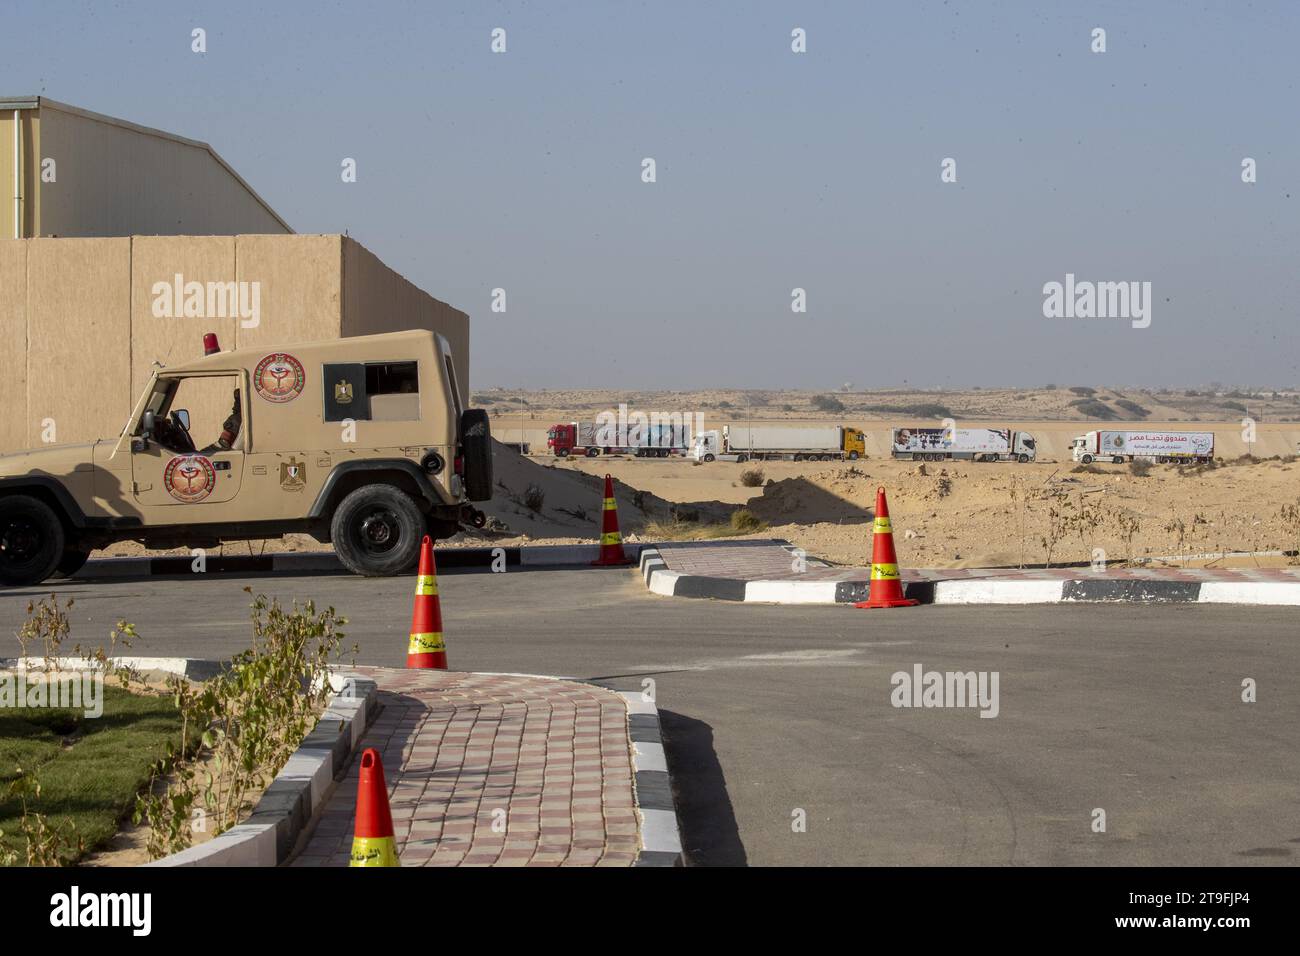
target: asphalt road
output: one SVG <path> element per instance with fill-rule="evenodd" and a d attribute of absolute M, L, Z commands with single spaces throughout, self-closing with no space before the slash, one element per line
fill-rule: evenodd
<path fill-rule="evenodd" d="M 580 570 L 441 573 L 440 587 L 450 661 L 454 669 L 540 673 L 594 679 L 625 690 L 651 679 L 663 718 L 688 853 L 695 864 L 1294 864 L 1300 856 L 1300 638 L 1295 610 L 1192 605 L 1128 606 L 925 607 L 890 611 L 741 605 L 650 596 L 632 570 Z M 75 596 L 73 640 L 96 645 L 119 617 L 137 623 L 139 654 L 224 657 L 247 645 L 247 585 L 284 600 L 312 598 L 346 613 L 362 664 L 403 664 L 413 582 L 331 576 L 74 581 L 57 587 L 60 596 Z M 926 670 L 998 672 L 998 716 L 988 720 L 971 708 L 894 708 L 890 675 L 918 664 Z M 13 633 L 29 598 L 48 589 L 0 591 L 0 632 Z M 1241 702 L 1244 678 L 1258 681 L 1258 703 Z M 1105 810 L 1105 833 L 1092 832 L 1095 809 Z"/>

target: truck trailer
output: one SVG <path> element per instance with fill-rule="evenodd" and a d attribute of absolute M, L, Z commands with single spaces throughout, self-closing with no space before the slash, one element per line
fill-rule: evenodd
<path fill-rule="evenodd" d="M 957 429 L 924 427 L 893 428 L 891 455 L 896 459 L 925 461 L 954 460 L 1030 462 L 1036 458 L 1036 445 L 1033 435 L 1008 429 L 974 428 Z"/>
<path fill-rule="evenodd" d="M 642 428 L 624 428 L 622 436 L 627 444 L 610 444 L 606 442 L 620 440 L 619 429 L 588 422 L 571 422 L 552 425 L 547 431 L 547 445 L 553 456 L 583 455 L 594 458 L 602 454 L 625 454 L 640 457 L 666 457 L 670 455 L 685 455 L 690 447 L 690 427 L 684 424 L 652 423 Z"/>
<path fill-rule="evenodd" d="M 858 429 L 836 426 L 815 427 L 745 426 L 726 425 L 721 431 L 713 430 L 697 434 L 692 445 L 691 457 L 700 462 L 724 461 L 775 460 L 805 461 L 856 460 L 865 454 L 864 433 Z"/>
<path fill-rule="evenodd" d="M 1072 456 L 1075 461 L 1087 464 L 1097 461 L 1106 461 L 1118 464 L 1130 459 L 1143 459 L 1163 463 L 1200 463 L 1212 461 L 1214 454 L 1214 434 L 1209 432 L 1119 431 L 1091 431 L 1075 438 L 1072 444 Z"/>

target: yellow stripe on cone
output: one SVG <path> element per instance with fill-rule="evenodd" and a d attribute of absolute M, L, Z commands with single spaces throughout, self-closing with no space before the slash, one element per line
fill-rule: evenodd
<path fill-rule="evenodd" d="M 416 596 L 437 596 L 438 592 L 436 576 L 430 575 L 420 575 L 417 579 Z"/>
<path fill-rule="evenodd" d="M 408 654 L 435 653 L 446 649 L 442 633 L 411 633 Z"/>
<path fill-rule="evenodd" d="M 394 837 L 355 837 L 350 854 L 349 867 L 395 867 L 400 866 Z"/>

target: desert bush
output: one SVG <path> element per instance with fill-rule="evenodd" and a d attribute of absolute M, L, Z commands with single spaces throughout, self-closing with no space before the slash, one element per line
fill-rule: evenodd
<path fill-rule="evenodd" d="M 1105 420 L 1114 420 L 1119 416 L 1111 407 L 1102 402 L 1095 399 L 1081 399 L 1070 402 L 1070 406 L 1074 407 L 1083 415 L 1090 418 Z"/>
<path fill-rule="evenodd" d="M 1127 399 L 1116 399 L 1115 405 L 1139 417 L 1146 417 L 1150 415 L 1150 411 L 1144 407 L 1137 403 Z"/>
<path fill-rule="evenodd" d="M 1152 468 L 1152 464 L 1150 460 L 1143 458 L 1132 458 L 1129 463 L 1129 473 L 1136 477 L 1148 477 Z"/>
<path fill-rule="evenodd" d="M 936 403 L 917 403 L 908 405 L 869 404 L 862 406 L 862 411 L 894 415 L 906 415 L 924 418 L 934 418 L 938 419 L 955 417 L 947 406 Z"/>
<path fill-rule="evenodd" d="M 536 513 L 540 513 L 544 504 L 545 496 L 545 491 L 541 486 L 535 483 L 530 483 L 526 489 L 523 496 L 523 502 L 527 508 Z"/>
<path fill-rule="evenodd" d="M 845 411 L 845 406 L 840 400 L 830 395 L 820 394 L 812 397 L 811 402 L 814 408 L 824 412 L 841 413 Z"/>
<path fill-rule="evenodd" d="M 732 513 L 730 520 L 732 529 L 740 533 L 756 532 L 764 529 L 766 524 L 749 510 L 741 508 Z"/>
<path fill-rule="evenodd" d="M 936 490 L 939 498 L 946 498 L 952 491 L 952 479 L 944 474 L 936 479 Z"/>
<path fill-rule="evenodd" d="M 1090 387 L 1080 386 L 1069 387 L 1070 392 L 1078 395 L 1090 397 L 1096 394 L 1096 389 Z"/>
<path fill-rule="evenodd" d="M 742 485 L 746 487 L 761 487 L 764 481 L 764 472 L 760 469 L 749 469 L 741 473 L 740 480 Z"/>
<path fill-rule="evenodd" d="M 1094 464 L 1079 464 L 1071 469 L 1071 473 L 1101 474 L 1105 474 L 1106 470 Z"/>

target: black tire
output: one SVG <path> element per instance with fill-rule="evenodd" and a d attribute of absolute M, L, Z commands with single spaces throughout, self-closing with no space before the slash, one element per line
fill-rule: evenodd
<path fill-rule="evenodd" d="M 52 508 L 39 499 L 24 495 L 15 495 L 0 498 L 0 584 L 22 586 L 39 584 L 54 573 L 63 557 L 65 545 L 65 533 L 61 521 Z"/>
<path fill-rule="evenodd" d="M 715 461 L 715 456 L 712 454 L 706 454 L 703 459 L 705 463 L 710 463 Z"/>
<path fill-rule="evenodd" d="M 90 554 L 89 550 L 81 550 L 68 543 L 65 548 L 61 559 L 53 576 L 57 578 L 70 578 L 76 575 L 84 566 L 88 559 Z"/>
<path fill-rule="evenodd" d="M 1081 459 L 1082 464 L 1090 464 L 1094 461 L 1093 456 L 1085 454 Z"/>
<path fill-rule="evenodd" d="M 859 452 L 855 450 L 849 453 L 849 459 L 855 461 L 859 459 Z"/>
<path fill-rule="evenodd" d="M 461 414 L 461 444 L 463 460 L 463 480 L 466 497 L 471 501 L 486 501 L 491 499 L 493 490 L 493 468 L 490 425 L 487 411 L 479 409 L 468 409 Z"/>
<path fill-rule="evenodd" d="M 1028 463 L 1030 457 L 1026 454 L 1023 453 L 1019 454 L 1017 459 L 1018 463 Z"/>
<path fill-rule="evenodd" d="M 376 484 L 358 488 L 347 495 L 337 507 L 331 520 L 331 537 L 334 548 L 341 562 L 353 573 L 369 577 L 390 576 L 409 572 L 416 567 L 427 519 L 410 496 L 392 485 Z"/>
<path fill-rule="evenodd" d="M 569 454 L 569 450 L 565 448 L 561 448 L 556 451 L 556 456 L 562 458 L 567 458 Z"/>
<path fill-rule="evenodd" d="M 1112 463 L 1117 464 L 1121 464 L 1125 462 L 1123 456 L 1112 456 Z"/>

